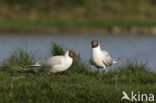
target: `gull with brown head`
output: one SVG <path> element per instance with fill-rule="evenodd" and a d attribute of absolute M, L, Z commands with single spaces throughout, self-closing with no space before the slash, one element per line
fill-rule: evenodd
<path fill-rule="evenodd" d="M 45 67 L 46 70 L 48 70 L 48 72 L 52 73 L 56 73 L 65 71 L 66 70 L 72 65 L 73 59 L 73 58 L 78 57 L 76 58 L 81 58 L 76 54 L 75 53 L 75 52 L 71 50 L 67 51 L 64 55 L 57 56 L 53 56 L 45 60 L 42 60 L 38 61 L 33 65 L 30 66 L 39 67 Z"/>
<path fill-rule="evenodd" d="M 92 51 L 91 60 L 90 58 L 90 63 L 96 67 L 97 69 L 97 73 L 99 73 L 99 69 L 102 68 L 103 68 L 103 74 L 105 71 L 106 67 L 110 67 L 113 63 L 114 64 L 118 62 L 116 60 L 118 59 L 112 59 L 112 58 L 109 53 L 109 52 L 105 50 L 101 50 L 99 42 L 96 40 L 92 40 L 91 43 Z"/>

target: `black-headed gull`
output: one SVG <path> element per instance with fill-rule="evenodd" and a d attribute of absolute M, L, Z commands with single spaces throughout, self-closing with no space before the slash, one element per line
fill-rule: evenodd
<path fill-rule="evenodd" d="M 63 55 L 59 56 L 55 56 L 48 58 L 50 59 L 45 60 L 41 60 L 36 62 L 35 65 L 31 65 L 31 66 L 40 67 L 45 67 L 46 69 L 47 71 L 48 69 L 49 73 L 55 73 L 62 72 L 66 70 L 72 65 L 73 59 L 75 57 L 81 58 L 77 55 L 76 55 L 74 51 L 70 50 L 68 51 Z"/>
<path fill-rule="evenodd" d="M 115 60 L 117 59 L 112 59 L 109 53 L 110 52 L 108 52 L 105 50 L 101 50 L 100 46 L 97 40 L 92 40 L 91 43 L 92 49 L 92 53 L 90 61 L 91 64 L 94 65 L 97 69 L 97 73 L 99 73 L 99 69 L 102 68 L 103 68 L 103 74 L 105 71 L 106 67 L 111 66 L 113 64 L 117 63 Z"/>

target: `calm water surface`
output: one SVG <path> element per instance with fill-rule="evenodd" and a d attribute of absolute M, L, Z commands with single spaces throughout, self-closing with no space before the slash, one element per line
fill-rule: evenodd
<path fill-rule="evenodd" d="M 9 56 L 12 51 L 18 47 L 25 49 L 34 53 L 37 53 L 38 58 L 47 58 L 49 55 L 50 42 L 53 41 L 69 49 L 73 49 L 74 50 L 78 53 L 80 53 L 81 59 L 87 63 L 89 59 L 91 54 L 91 50 L 90 41 L 94 39 L 98 40 L 100 42 L 101 48 L 106 50 L 109 51 L 112 57 L 121 59 L 118 64 L 115 64 L 114 67 L 119 65 L 127 60 L 136 60 L 140 62 L 147 62 L 149 67 L 153 70 L 156 71 L 156 37 L 152 36 L 116 36 L 96 35 L 75 35 L 77 36 L 71 35 L 62 35 L 64 36 L 58 35 L 44 35 L 46 34 L 40 35 L 14 35 L 16 34 L 10 35 L 5 35 L 1 34 L 0 37 L 0 61 L 4 60 L 5 59 Z"/>

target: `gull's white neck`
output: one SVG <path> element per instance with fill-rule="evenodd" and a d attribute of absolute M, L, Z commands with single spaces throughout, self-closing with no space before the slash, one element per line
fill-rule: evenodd
<path fill-rule="evenodd" d="M 63 55 L 67 58 L 71 58 L 72 59 L 69 55 L 69 51 L 68 51 Z"/>
<path fill-rule="evenodd" d="M 98 47 L 92 48 L 93 53 L 94 52 L 100 52 L 101 50 L 100 45 L 96 46 Z"/>
<path fill-rule="evenodd" d="M 66 51 L 64 55 L 66 57 L 70 56 L 69 55 L 69 51 Z"/>

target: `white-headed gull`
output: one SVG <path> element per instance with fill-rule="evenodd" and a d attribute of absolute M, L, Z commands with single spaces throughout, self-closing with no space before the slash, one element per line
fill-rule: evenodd
<path fill-rule="evenodd" d="M 51 73 L 55 73 L 62 72 L 66 70 L 72 65 L 73 59 L 75 57 L 81 58 L 77 55 L 76 55 L 74 51 L 70 50 L 68 51 L 63 55 L 59 56 L 55 56 L 48 58 L 50 59 L 45 60 L 41 60 L 36 62 L 35 65 L 31 65 L 31 66 L 40 67 L 45 67 L 46 69 L 47 70 Z"/>
<path fill-rule="evenodd" d="M 90 63 L 96 67 L 97 69 L 97 73 L 99 73 L 99 68 L 103 68 L 103 74 L 105 71 L 106 67 L 111 66 L 113 64 L 118 63 L 114 60 L 118 60 L 116 59 L 112 59 L 109 53 L 110 52 L 104 51 L 106 50 L 101 50 L 100 46 L 97 40 L 92 40 L 91 44 L 92 48 L 92 53 L 90 61 Z"/>

